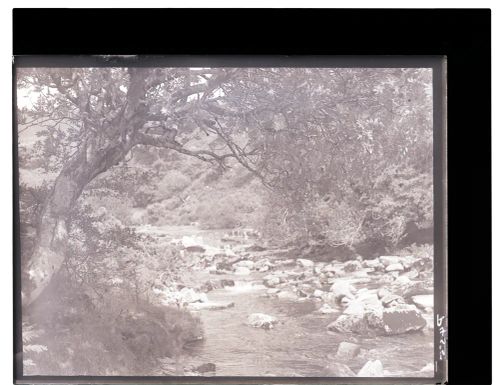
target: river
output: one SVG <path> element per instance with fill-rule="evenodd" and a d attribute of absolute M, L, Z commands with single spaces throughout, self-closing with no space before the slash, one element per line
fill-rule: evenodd
<path fill-rule="evenodd" d="M 264 273 L 253 272 L 248 275 L 237 275 L 233 274 L 217 275 L 217 279 L 231 279 L 235 281 L 235 286 L 210 291 L 207 295 L 210 301 L 233 302 L 236 306 L 220 310 L 204 310 L 194 311 L 202 320 L 204 328 L 204 340 L 189 347 L 183 361 L 186 366 L 207 363 L 216 363 L 216 376 L 322 376 L 326 367 L 333 361 L 347 364 L 355 373 L 370 359 L 380 359 L 384 366 L 384 376 L 422 376 L 421 369 L 433 361 L 433 331 L 428 331 L 392 336 L 365 337 L 359 335 L 328 332 L 327 327 L 341 312 L 323 315 L 315 312 L 323 303 L 318 299 L 292 299 L 266 296 L 267 288 L 261 284 Z M 149 226 L 141 231 L 187 242 L 191 239 L 214 252 L 223 249 L 225 244 L 221 240 L 225 231 L 200 230 L 191 226 L 164 227 L 158 228 Z M 246 323 L 247 316 L 253 313 L 264 313 L 277 317 L 280 323 L 270 330 L 249 327 Z M 344 362 L 334 356 L 341 341 L 355 342 L 362 347 L 362 355 Z M 186 284 L 199 284 L 215 277 L 205 270 L 187 272 L 184 278 Z M 365 288 L 370 283 L 359 283 L 357 289 Z"/>

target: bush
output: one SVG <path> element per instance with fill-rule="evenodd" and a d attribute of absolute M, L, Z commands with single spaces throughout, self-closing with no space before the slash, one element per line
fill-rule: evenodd
<path fill-rule="evenodd" d="M 23 335 L 28 335 L 32 339 L 24 344 L 28 352 L 24 358 L 29 361 L 23 373 L 42 375 L 151 375 L 158 366 L 158 360 L 165 357 L 176 359 L 181 355 L 186 344 L 203 337 L 201 321 L 182 309 L 155 306 L 145 302 L 138 304 L 131 304 L 128 300 L 115 295 L 97 300 L 61 279 L 58 284 L 53 286 L 53 290 L 50 296 L 46 296 L 25 312 Z"/>

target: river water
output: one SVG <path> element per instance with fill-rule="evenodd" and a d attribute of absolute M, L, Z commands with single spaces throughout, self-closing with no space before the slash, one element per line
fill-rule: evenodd
<path fill-rule="evenodd" d="M 325 376 L 325 368 L 333 361 L 347 364 L 356 373 L 370 359 L 378 359 L 383 362 L 385 376 L 422 376 L 420 369 L 432 362 L 433 352 L 433 338 L 432 331 L 428 331 L 392 336 L 365 337 L 356 335 L 327 332 L 327 326 L 341 313 L 323 315 L 315 312 L 322 304 L 320 300 L 308 299 L 302 300 L 271 297 L 266 296 L 267 288 L 262 285 L 262 277 L 265 273 L 254 272 L 245 276 L 231 274 L 214 276 L 202 270 L 187 273 L 184 280 L 188 283 L 199 284 L 211 279 L 233 279 L 236 286 L 210 291 L 207 295 L 210 301 L 234 302 L 235 307 L 219 310 L 201 310 L 193 312 L 201 318 L 204 328 L 204 341 L 188 347 L 186 355 L 183 359 L 186 366 L 207 363 L 216 363 L 216 376 Z M 189 236 L 212 250 L 220 249 L 225 246 L 221 240 L 223 232 L 200 230 L 193 227 L 176 227 L 150 228 L 146 231 L 152 233 L 158 232 L 175 239 L 189 240 Z M 263 313 L 277 317 L 280 323 L 270 330 L 255 328 L 246 325 L 247 316 L 253 313 Z M 334 356 L 341 341 L 355 342 L 361 346 L 362 352 L 359 356 L 348 361 L 342 361 Z M 359 284 L 357 289 L 362 289 L 364 284 Z"/>

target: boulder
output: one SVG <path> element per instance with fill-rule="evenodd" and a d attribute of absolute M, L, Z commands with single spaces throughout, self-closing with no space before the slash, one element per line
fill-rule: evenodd
<path fill-rule="evenodd" d="M 297 265 L 303 268 L 310 268 L 314 266 L 314 262 L 312 260 L 306 259 L 299 259 L 301 258 L 297 259 Z"/>
<path fill-rule="evenodd" d="M 321 290 L 317 289 L 312 293 L 312 297 L 317 298 L 322 298 L 322 297 L 324 294 L 325 293 Z"/>
<path fill-rule="evenodd" d="M 253 245 L 246 248 L 245 251 L 250 252 L 258 252 L 265 251 L 266 249 L 265 247 L 258 245 Z"/>
<path fill-rule="evenodd" d="M 383 306 L 376 293 L 372 292 L 365 292 L 367 293 L 360 294 L 359 293 L 355 300 L 362 302 L 366 310 L 367 309 L 377 309 L 382 307 Z"/>
<path fill-rule="evenodd" d="M 335 274 L 339 269 L 339 267 L 331 263 L 326 265 L 322 268 L 323 273 L 324 272 L 327 273 L 331 273 Z"/>
<path fill-rule="evenodd" d="M 388 266 L 392 264 L 395 264 L 400 262 L 400 257 L 398 256 L 380 256 L 379 259 L 382 264 L 387 267 Z"/>
<path fill-rule="evenodd" d="M 281 280 L 280 277 L 279 277 L 275 275 L 268 275 L 263 278 L 263 282 L 265 286 L 273 288 L 274 287 L 280 284 Z"/>
<path fill-rule="evenodd" d="M 380 268 L 382 264 L 381 263 L 378 257 L 374 259 L 369 260 L 365 260 L 362 262 L 362 266 L 365 268 L 372 268 L 376 269 Z"/>
<path fill-rule="evenodd" d="M 364 304 L 360 301 L 356 300 L 351 300 L 353 301 L 350 301 L 347 307 L 344 311 L 343 314 L 350 315 L 354 315 L 363 317 L 365 313 L 365 308 Z"/>
<path fill-rule="evenodd" d="M 233 271 L 233 267 L 230 263 L 226 262 L 218 262 L 216 265 L 216 270 L 222 270 L 229 271 Z"/>
<path fill-rule="evenodd" d="M 380 360 L 371 360 L 365 363 L 365 364 L 360 370 L 357 375 L 359 377 L 384 377 L 383 366 Z"/>
<path fill-rule="evenodd" d="M 188 309 L 193 310 L 220 310 L 230 308 L 235 306 L 234 302 L 228 302 L 230 301 L 224 302 L 216 302 L 208 301 L 210 302 L 206 302 L 200 303 L 201 302 L 191 303 L 188 305 Z"/>
<path fill-rule="evenodd" d="M 200 291 L 204 292 L 205 293 L 213 290 L 218 288 L 219 286 L 216 281 L 210 280 L 208 281 L 207 281 L 203 284 L 200 287 Z"/>
<path fill-rule="evenodd" d="M 415 306 L 411 305 L 400 305 L 383 309 L 382 317 L 383 327 L 385 334 L 390 335 L 402 334 L 423 329 L 427 324 L 425 319 Z"/>
<path fill-rule="evenodd" d="M 234 286 L 234 281 L 231 279 L 222 279 L 219 281 L 221 286 L 224 287 L 230 286 Z"/>
<path fill-rule="evenodd" d="M 327 366 L 327 367 L 325 371 L 325 376 L 328 377 L 354 377 L 355 373 L 346 365 L 341 363 L 332 363 Z"/>
<path fill-rule="evenodd" d="M 333 308 L 329 305 L 325 303 L 325 304 L 322 305 L 320 309 L 318 309 L 318 312 L 321 314 L 331 314 L 337 312 L 337 310 Z"/>
<path fill-rule="evenodd" d="M 360 262 L 358 261 L 349 261 L 344 264 L 343 269 L 346 272 L 353 272 L 362 269 L 362 266 Z"/>
<path fill-rule="evenodd" d="M 381 300 L 383 306 L 385 307 L 389 307 L 396 306 L 400 304 L 404 304 L 405 303 L 404 299 L 400 296 L 394 294 L 388 293 L 390 294 L 385 295 Z"/>
<path fill-rule="evenodd" d="M 434 365 L 431 363 L 427 363 L 419 372 L 426 375 L 430 377 L 434 375 Z"/>
<path fill-rule="evenodd" d="M 393 263 L 395 264 L 391 264 L 387 266 L 386 265 L 385 271 L 388 272 L 399 272 L 404 271 L 404 268 L 402 264 L 400 263 Z"/>
<path fill-rule="evenodd" d="M 198 373 L 202 374 L 216 371 L 216 365 L 213 363 L 206 363 L 201 365 L 200 365 L 192 369 L 192 371 Z"/>
<path fill-rule="evenodd" d="M 197 253 L 203 253 L 207 250 L 203 247 L 198 245 L 193 245 L 192 246 L 188 246 L 184 249 L 188 252 Z"/>
<path fill-rule="evenodd" d="M 412 297 L 411 296 L 412 301 L 418 308 L 422 309 L 433 308 L 434 304 L 434 296 L 432 295 L 417 295 Z"/>
<path fill-rule="evenodd" d="M 340 302 L 340 300 L 344 297 L 350 298 L 354 298 L 354 294 L 355 290 L 353 286 L 348 282 L 346 281 L 338 280 L 331 286 L 330 291 L 334 295 L 335 299 L 335 301 Z"/>
<path fill-rule="evenodd" d="M 257 328 L 270 329 L 274 327 L 277 323 L 279 321 L 275 317 L 261 313 L 253 313 L 248 316 L 247 320 L 247 324 L 250 326 Z"/>
<path fill-rule="evenodd" d="M 386 288 L 384 286 L 377 291 L 377 295 L 379 299 L 381 299 L 387 295 L 393 294 Z"/>
<path fill-rule="evenodd" d="M 234 273 L 237 275 L 249 275 L 251 272 L 250 268 L 239 266 L 235 269 Z"/>
<path fill-rule="evenodd" d="M 206 302 L 208 301 L 207 297 L 205 293 L 198 293 L 194 290 L 191 288 L 183 287 L 178 294 L 178 298 L 181 303 L 186 303 L 188 304 L 196 302 Z"/>
<path fill-rule="evenodd" d="M 418 260 L 418 259 L 411 255 L 409 255 L 400 258 L 400 263 L 404 266 L 405 270 L 408 270 L 412 268 Z"/>
<path fill-rule="evenodd" d="M 233 267 L 238 268 L 238 267 L 242 267 L 250 269 L 253 269 L 255 264 L 253 261 L 247 260 L 241 260 L 243 261 L 239 261 L 233 264 Z"/>
<path fill-rule="evenodd" d="M 327 326 L 327 330 L 344 333 L 354 333 L 363 334 L 367 333 L 368 329 L 368 325 L 364 315 L 352 314 L 342 314 L 334 321 Z"/>
<path fill-rule="evenodd" d="M 360 346 L 356 344 L 344 341 L 340 343 L 337 350 L 336 357 L 345 360 L 349 360 L 357 356 L 360 352 Z"/>

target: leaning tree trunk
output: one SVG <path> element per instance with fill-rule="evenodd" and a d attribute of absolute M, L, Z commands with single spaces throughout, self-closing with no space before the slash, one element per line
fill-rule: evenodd
<path fill-rule="evenodd" d="M 51 193 L 47 198 L 38 225 L 37 234 L 37 238 L 29 264 L 29 272 L 30 284 L 28 288 L 23 288 L 30 290 L 26 295 L 26 304 L 29 304 L 36 299 L 49 283 L 54 275 L 59 270 L 63 263 L 66 256 L 68 233 L 68 217 L 74 205 L 82 190 L 81 182 L 78 181 L 75 175 L 67 174 L 64 170 L 57 178 Z"/>
<path fill-rule="evenodd" d="M 69 216 L 86 185 L 96 177 L 121 161 L 131 148 L 120 143 L 95 152 L 89 160 L 88 151 L 84 151 L 65 166 L 55 181 L 51 192 L 47 198 L 37 227 L 37 237 L 29 263 L 29 272 L 30 283 L 23 288 L 25 296 L 24 305 L 28 305 L 38 298 L 51 281 L 54 276 L 60 269 L 67 257 Z"/>

